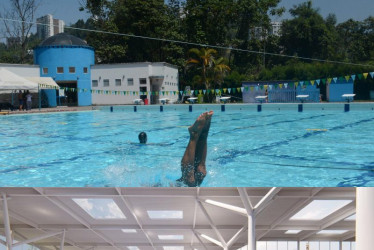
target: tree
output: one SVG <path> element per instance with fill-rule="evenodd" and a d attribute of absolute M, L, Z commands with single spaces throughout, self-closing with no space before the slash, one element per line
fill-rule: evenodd
<path fill-rule="evenodd" d="M 221 57 L 217 59 L 213 59 L 213 76 L 212 78 L 215 84 L 216 82 L 220 88 L 223 82 L 224 82 L 224 78 L 227 76 L 231 69 L 230 68 L 225 62 L 225 58 Z"/>
<path fill-rule="evenodd" d="M 6 37 L 9 39 L 17 40 L 20 42 L 16 42 L 18 48 L 18 54 L 19 58 L 15 61 L 18 63 L 25 63 L 27 59 L 29 38 L 34 19 L 35 13 L 39 5 L 39 0 L 9 0 L 10 4 L 10 8 L 4 11 L 0 16 L 5 18 L 4 23 Z M 11 21 L 8 20 L 19 20 L 20 21 Z"/>
<path fill-rule="evenodd" d="M 208 70 L 212 68 L 214 64 L 214 56 L 217 52 L 217 51 L 213 49 L 209 49 L 201 48 L 200 50 L 195 48 L 193 48 L 189 50 L 189 53 L 190 57 L 186 62 L 186 66 L 187 70 L 190 66 L 195 67 L 201 72 L 201 80 L 203 84 L 204 84 L 206 89 L 210 89 L 210 85 L 208 75 Z"/>
<path fill-rule="evenodd" d="M 293 7 L 290 12 L 294 19 L 284 21 L 282 25 L 280 42 L 284 49 L 285 54 L 311 58 L 327 59 L 332 57 L 330 53 L 325 48 L 330 45 L 330 41 L 333 40 L 332 35 L 320 13 L 319 15 L 319 10 L 312 7 L 312 0 Z"/>

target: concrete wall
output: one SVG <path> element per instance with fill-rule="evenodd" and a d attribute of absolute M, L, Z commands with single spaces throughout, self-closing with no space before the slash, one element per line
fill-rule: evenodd
<path fill-rule="evenodd" d="M 96 65 L 92 66 L 91 84 L 92 90 L 115 91 L 119 91 L 121 94 L 102 94 L 94 92 L 92 95 L 92 104 L 97 105 L 132 104 L 134 99 L 141 99 L 141 88 L 148 92 L 147 96 L 142 96 L 150 101 L 152 91 L 164 91 L 164 95 L 160 94 L 157 98 L 157 102 L 159 98 L 177 99 L 179 95 L 167 95 L 166 91 L 178 91 L 178 71 L 176 67 L 165 63 L 130 63 L 126 64 L 116 64 Z M 92 81 L 97 81 L 98 85 L 97 87 L 92 86 Z M 140 79 L 146 79 L 146 84 L 140 84 Z M 109 86 L 104 86 L 104 80 L 109 80 Z M 116 78 L 121 84 L 120 86 L 116 86 Z M 129 79 L 133 79 L 133 85 L 129 85 Z M 123 93 L 124 91 L 130 91 L 125 96 Z"/>
<path fill-rule="evenodd" d="M 89 90 L 87 92 L 78 92 L 78 106 L 84 106 L 91 105 L 91 66 L 94 65 L 94 51 L 91 47 L 85 46 L 46 46 L 44 47 L 39 47 L 34 50 L 34 63 L 40 65 L 40 77 L 48 76 L 53 78 L 57 83 L 62 82 L 68 82 L 77 83 L 77 88 Z M 63 73 L 57 73 L 57 67 L 63 67 Z M 69 73 L 69 67 L 75 67 L 75 73 Z M 48 73 L 44 73 L 43 68 L 48 68 Z M 84 73 L 84 68 L 87 68 L 87 73 Z"/>
<path fill-rule="evenodd" d="M 4 68 L 22 77 L 39 77 L 40 70 L 38 65 L 30 65 L 24 64 L 26 65 L 16 64 L 1 64 L 0 62 L 0 68 Z"/>

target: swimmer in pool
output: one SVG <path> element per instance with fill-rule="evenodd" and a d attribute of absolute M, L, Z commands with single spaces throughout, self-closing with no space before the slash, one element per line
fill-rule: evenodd
<path fill-rule="evenodd" d="M 187 147 L 181 161 L 181 165 L 182 177 L 177 180 L 191 187 L 200 186 L 204 179 L 206 175 L 206 168 L 205 164 L 207 153 L 207 139 L 210 127 L 213 111 L 203 113 L 198 117 L 193 125 L 188 128 L 190 139 Z"/>
<path fill-rule="evenodd" d="M 147 134 L 144 132 L 142 132 L 138 135 L 139 143 L 144 144 L 146 144 L 147 140 Z"/>

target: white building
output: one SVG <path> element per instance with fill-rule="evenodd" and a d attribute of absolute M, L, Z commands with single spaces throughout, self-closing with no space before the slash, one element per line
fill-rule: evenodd
<path fill-rule="evenodd" d="M 37 18 L 37 33 L 39 38 L 43 40 L 59 33 L 63 33 L 64 31 L 64 26 L 65 24 L 63 20 L 55 19 L 53 19 L 53 15 L 49 14 L 48 15 Z"/>
<path fill-rule="evenodd" d="M 256 27 L 250 30 L 249 35 L 249 39 L 254 39 L 263 40 L 263 37 L 266 36 L 266 37 L 269 35 L 280 36 L 281 27 L 282 23 L 280 22 L 271 22 L 271 24 L 270 29 L 263 32 L 262 27 Z"/>
<path fill-rule="evenodd" d="M 178 100 L 178 71 L 177 67 L 167 63 L 159 62 L 155 63 L 145 62 L 139 63 L 110 64 L 94 65 L 91 67 L 92 101 L 92 105 L 126 104 L 133 104 L 135 99 L 143 99 L 145 103 L 154 104 L 160 103 L 159 99 L 166 98 L 171 102 Z M 111 91 L 111 94 L 106 94 L 98 91 Z"/>

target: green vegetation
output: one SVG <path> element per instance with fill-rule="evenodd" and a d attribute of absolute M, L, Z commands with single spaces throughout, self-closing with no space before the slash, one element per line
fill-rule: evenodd
<path fill-rule="evenodd" d="M 81 10 L 89 13 L 91 17 L 85 22 L 81 19 L 72 27 L 105 31 L 110 33 L 89 32 L 66 28 L 67 32 L 82 38 L 95 48 L 97 63 L 118 63 L 148 61 L 152 62 L 161 61 L 179 66 L 181 90 L 186 86 L 198 89 L 240 87 L 243 80 L 307 80 L 342 76 L 374 71 L 374 17 L 369 17 L 363 21 L 350 20 L 337 24 L 336 18 L 332 13 L 324 19 L 317 9 L 313 7 L 312 1 L 307 1 L 290 9 L 291 19 L 283 21 L 280 36 L 269 35 L 272 16 L 281 15 L 285 10 L 279 7 L 280 0 L 141 0 L 85 0 Z M 0 44 L 0 61 L 5 62 L 16 62 L 18 58 L 12 59 L 13 53 Z M 373 67 L 357 66 L 300 59 L 301 57 L 368 65 L 373 65 Z M 374 81 L 370 77 L 361 80 L 359 85 L 372 86 Z M 277 56 L 265 53 L 270 53 L 294 56 L 294 58 Z M 225 48 L 201 46 L 196 44 L 207 44 Z M 187 43 L 179 43 L 170 41 L 184 41 Z M 143 37 L 166 39 L 147 39 Z M 135 36 L 118 35 L 121 33 Z M 362 98 L 366 98 L 366 94 L 362 93 Z M 260 29 L 260 37 L 256 32 Z"/>

